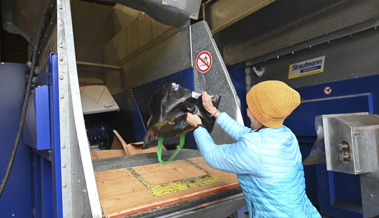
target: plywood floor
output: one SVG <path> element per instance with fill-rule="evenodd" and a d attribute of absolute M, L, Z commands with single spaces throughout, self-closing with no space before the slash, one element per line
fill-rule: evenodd
<path fill-rule="evenodd" d="M 107 217 L 122 217 L 128 215 L 137 213 L 158 207 L 172 204 L 224 190 L 230 188 L 239 187 L 236 175 L 213 169 L 207 165 L 202 157 L 181 160 L 175 161 L 169 164 L 156 164 L 127 168 L 104 171 L 95 173 L 96 180 L 101 204 Z"/>

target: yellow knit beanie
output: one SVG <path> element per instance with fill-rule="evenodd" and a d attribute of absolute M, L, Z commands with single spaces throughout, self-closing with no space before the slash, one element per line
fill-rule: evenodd
<path fill-rule="evenodd" d="M 248 107 L 256 119 L 262 124 L 267 127 L 273 128 L 277 128 L 281 127 L 286 117 L 290 115 L 295 108 L 300 104 L 300 94 L 295 90 L 290 87 L 286 84 L 280 81 L 272 80 L 268 80 L 270 81 L 265 81 L 253 86 L 247 94 L 246 99 Z"/>

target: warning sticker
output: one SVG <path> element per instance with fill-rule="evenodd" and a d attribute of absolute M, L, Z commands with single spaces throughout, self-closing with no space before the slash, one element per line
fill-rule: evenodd
<path fill-rule="evenodd" d="M 196 59 L 196 64 L 197 70 L 201 72 L 202 73 L 206 73 L 210 68 L 212 64 L 212 58 L 209 52 L 205 51 L 203 51 L 199 53 Z"/>
<path fill-rule="evenodd" d="M 332 88 L 328 86 L 324 88 L 324 92 L 327 96 L 328 95 L 332 93 Z"/>
<path fill-rule="evenodd" d="M 324 70 L 325 56 L 321 56 L 323 57 L 320 57 L 293 64 L 292 63 L 289 67 L 289 74 L 288 79 L 291 79 L 309 75 L 318 73 L 322 73 Z"/>

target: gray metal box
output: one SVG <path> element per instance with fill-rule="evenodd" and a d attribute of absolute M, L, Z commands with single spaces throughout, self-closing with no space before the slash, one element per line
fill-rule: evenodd
<path fill-rule="evenodd" d="M 374 171 L 378 168 L 379 123 L 379 116 L 366 113 L 351 113 L 349 114 L 322 115 L 322 117 L 324 128 L 324 136 L 327 170 L 345 173 L 354 174 L 356 175 Z"/>

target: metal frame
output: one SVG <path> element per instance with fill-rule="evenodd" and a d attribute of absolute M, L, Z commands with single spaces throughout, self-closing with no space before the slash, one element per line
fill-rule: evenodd
<path fill-rule="evenodd" d="M 82 109 L 81 104 L 78 78 L 76 65 L 75 50 L 73 35 L 71 15 L 70 0 L 57 0 L 57 45 L 59 57 L 58 59 L 59 83 L 59 110 L 61 166 L 62 184 L 61 188 L 62 192 L 62 213 L 63 217 L 101 217 L 102 213 L 91 159 L 86 134 Z"/>
<path fill-rule="evenodd" d="M 206 91 L 211 94 L 217 94 L 222 96 L 220 101 L 219 110 L 227 113 L 235 120 L 242 124 L 244 123 L 241 112 L 241 104 L 227 69 L 209 28 L 207 22 L 203 21 L 190 26 L 191 44 L 191 54 L 192 66 L 194 70 L 194 85 L 195 83 L 194 91 L 200 93 Z M 207 72 L 203 73 L 198 70 L 196 66 L 197 56 L 204 51 L 208 51 L 213 59 L 210 69 Z M 232 143 L 235 142 L 229 135 L 225 134 L 223 130 L 217 124 L 211 134 L 216 144 Z"/>

